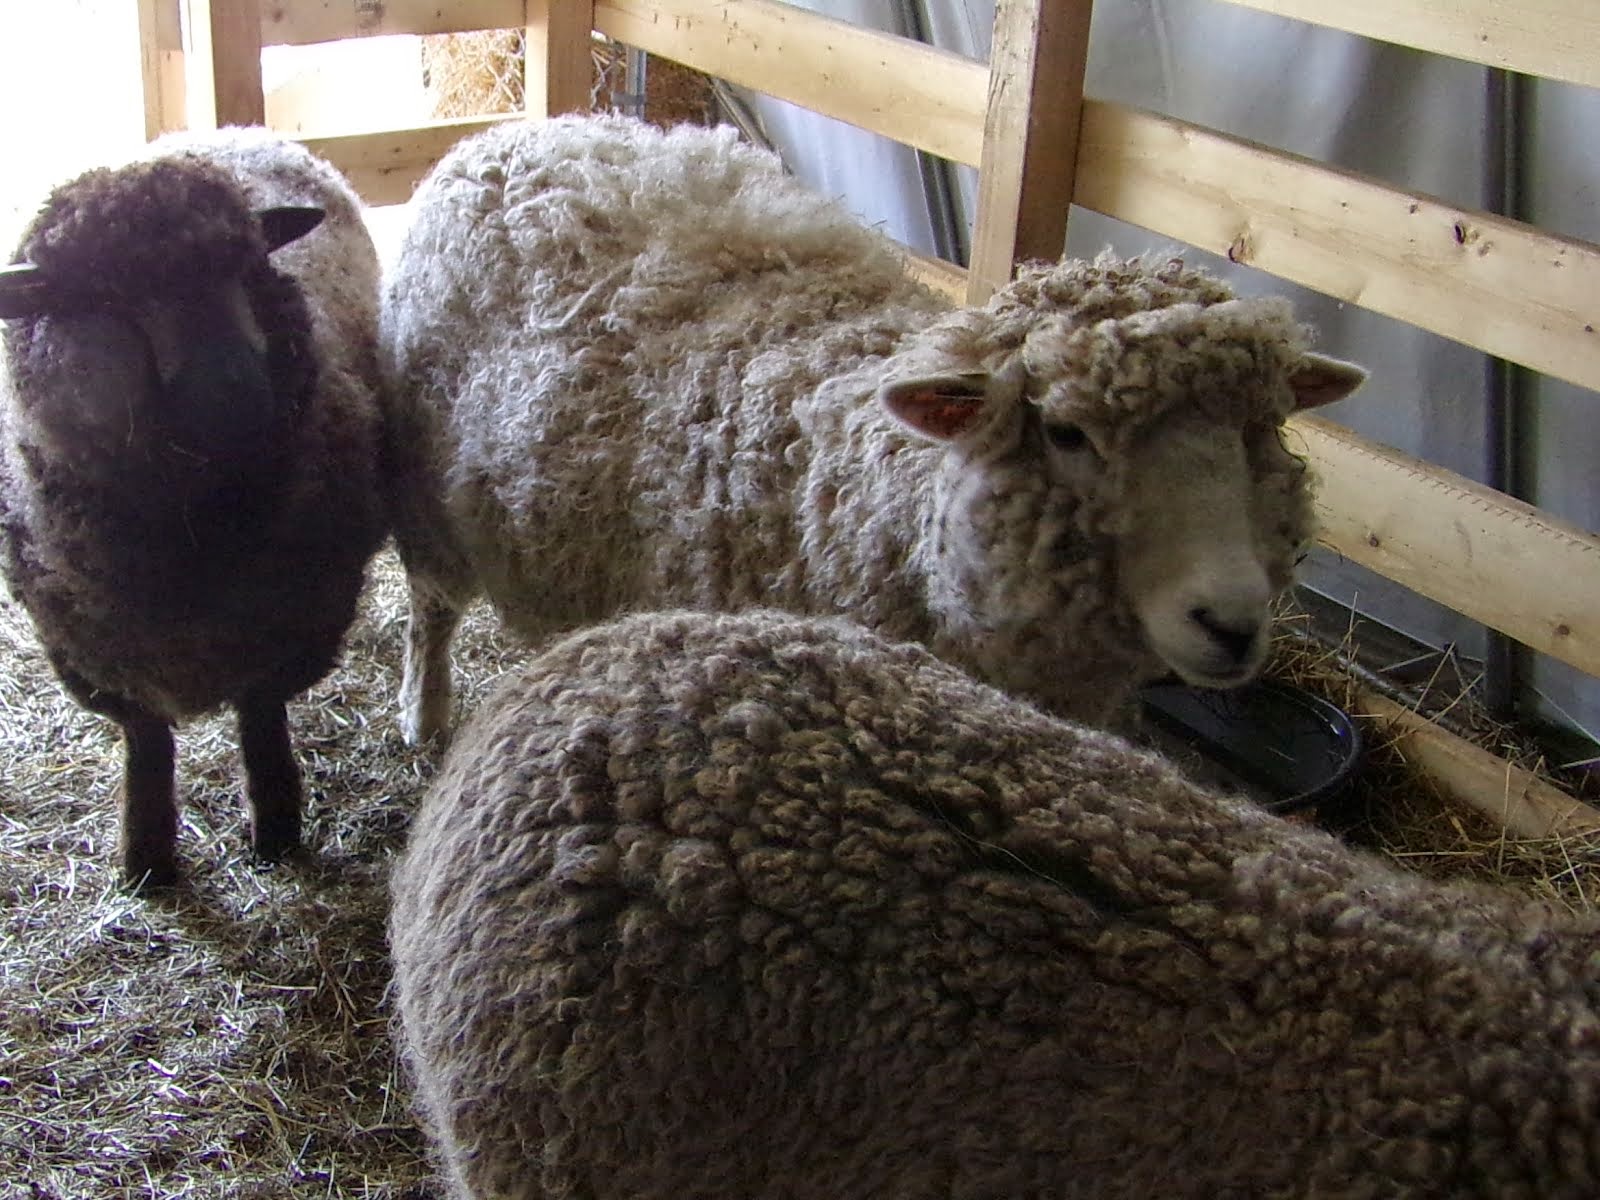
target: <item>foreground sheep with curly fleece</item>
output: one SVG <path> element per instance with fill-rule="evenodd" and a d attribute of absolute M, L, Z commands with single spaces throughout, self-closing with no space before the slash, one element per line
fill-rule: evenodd
<path fill-rule="evenodd" d="M 393 387 L 394 526 L 413 592 L 402 695 L 403 727 L 413 740 L 441 735 L 450 718 L 449 641 L 462 609 L 481 588 L 512 627 L 531 640 L 635 607 L 772 607 L 850 617 L 934 651 L 1063 714 L 1097 719 L 1115 711 L 1139 681 L 1174 669 L 1192 682 L 1221 686 L 1249 679 L 1264 658 L 1269 599 L 1286 584 L 1311 520 L 1301 465 L 1279 445 L 1279 424 L 1290 410 L 1344 397 L 1363 377 L 1358 369 L 1312 354 L 1283 300 L 1233 300 L 1223 284 L 1173 262 L 1100 260 L 1030 268 L 983 308 L 958 311 L 907 277 L 895 245 L 784 175 L 777 158 L 739 142 L 731 129 L 662 131 L 620 117 L 506 124 L 456 147 L 423 185 L 384 296 L 384 345 Z"/>
<path fill-rule="evenodd" d="M 378 480 L 377 260 L 353 193 L 338 172 L 297 145 L 257 129 L 162 141 L 137 163 L 92 171 L 57 188 L 21 240 L 16 265 L 0 276 L 0 317 L 7 317 L 0 385 L 0 539 L 5 577 L 29 613 L 63 685 L 79 703 L 118 722 L 126 745 L 120 861 L 129 880 L 157 886 L 177 877 L 173 723 L 224 704 L 235 708 L 248 789 L 252 846 L 261 857 L 279 857 L 299 842 L 301 787 L 286 728 L 285 701 L 329 671 L 353 614 L 366 563 L 385 531 Z"/>
<path fill-rule="evenodd" d="M 1042 715 L 908 644 L 894 645 L 845 622 L 784 614 L 636 616 L 563 639 L 509 678 L 464 728 L 422 805 L 394 876 L 391 933 L 405 1046 L 459 1198 L 786 1200 L 957 1198 L 1592 1198 L 1600 1193 L 1600 928 L 1499 893 L 1433 884 L 1187 780 L 1168 764 L 1109 735 Z"/>

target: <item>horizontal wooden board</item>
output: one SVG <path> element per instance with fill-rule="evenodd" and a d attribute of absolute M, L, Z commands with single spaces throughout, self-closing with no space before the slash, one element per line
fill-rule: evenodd
<path fill-rule="evenodd" d="M 959 266 L 905 248 L 905 270 L 908 275 L 935 291 L 943 294 L 954 302 L 960 302 L 966 294 L 968 272 Z"/>
<path fill-rule="evenodd" d="M 1600 389 L 1600 311 L 1600 247 L 1467 209 L 1166 117 L 1103 102 L 1085 104 L 1074 198 L 1081 205 L 1233 259 L 1587 388 Z"/>
<path fill-rule="evenodd" d="M 365 202 L 374 206 L 406 202 L 415 186 L 447 151 L 462 138 L 506 120 L 523 120 L 521 113 L 445 121 L 418 129 L 304 138 L 304 144 L 345 173 Z"/>
<path fill-rule="evenodd" d="M 593 26 L 607 37 L 742 86 L 746 86 L 946 158 L 977 167 L 981 158 L 988 73 L 985 63 L 770 0 L 596 0 Z"/>
<path fill-rule="evenodd" d="M 1600 86 L 1600 6 L 1592 0 L 1335 0 L 1226 0 L 1228 3 L 1468 61 L 1589 86 Z"/>
<path fill-rule="evenodd" d="M 430 34 L 521 27 L 524 22 L 524 0 L 266 0 L 262 7 L 262 39 L 264 45 L 300 45 L 365 36 L 400 34 Z"/>
<path fill-rule="evenodd" d="M 1291 423 L 1318 475 L 1317 508 L 1321 540 L 1337 552 L 1459 612 L 1591 674 L 1600 675 L 1600 538 L 1500 493 L 1366 439 L 1321 418 L 1307 416 Z"/>
<path fill-rule="evenodd" d="M 1453 734 L 1394 701 L 1364 689 L 1359 693 L 1355 716 L 1379 722 L 1399 752 L 1430 779 L 1451 800 L 1477 811 L 1516 837 L 1536 839 L 1588 836 L 1600 833 L 1600 812 L 1520 767 Z"/>

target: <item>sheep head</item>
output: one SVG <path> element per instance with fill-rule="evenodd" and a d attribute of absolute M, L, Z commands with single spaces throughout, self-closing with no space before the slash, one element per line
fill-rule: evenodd
<path fill-rule="evenodd" d="M 301 352 L 310 321 L 292 284 L 272 269 L 266 256 L 315 228 L 324 215 L 319 208 L 289 206 L 252 211 L 239 187 L 217 167 L 199 159 L 165 159 L 91 171 L 56 189 L 23 238 L 16 263 L 0 272 L 0 317 L 13 322 L 5 338 L 16 372 L 44 386 L 24 387 L 20 395 L 46 398 L 30 416 L 37 430 L 58 444 L 141 447 L 185 470 L 196 464 L 237 464 L 254 456 L 287 402 L 305 394 L 312 382 L 309 356 Z"/>
<path fill-rule="evenodd" d="M 1066 307 L 1042 303 L 1037 279 L 1025 283 L 1037 306 L 1023 322 L 997 320 L 990 309 L 961 313 L 911 356 L 911 370 L 893 370 L 878 394 L 883 407 L 919 436 L 947 445 L 937 496 L 936 603 L 980 628 L 1030 628 L 1039 634 L 1023 642 L 1064 661 L 1032 665 L 1031 673 L 1071 671 L 1073 657 L 1125 649 L 1132 673 L 1149 677 L 1169 669 L 1196 686 L 1230 687 L 1254 678 L 1266 658 L 1271 601 L 1288 584 L 1313 524 L 1304 464 L 1282 442 L 1287 415 L 1346 397 L 1365 379 L 1363 369 L 1308 351 L 1305 334 L 1281 299 L 1233 300 L 1213 285 L 1172 276 L 1156 289 L 1157 305 L 1123 311 L 1082 287 Z M 1002 298 L 999 315 L 1016 317 L 1019 310 Z M 1101 261 L 1100 276 L 1126 268 Z"/>

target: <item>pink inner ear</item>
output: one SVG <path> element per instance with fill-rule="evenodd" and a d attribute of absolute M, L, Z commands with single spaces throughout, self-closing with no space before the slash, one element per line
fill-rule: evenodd
<path fill-rule="evenodd" d="M 945 440 L 958 437 L 970 428 L 981 411 L 984 398 L 930 385 L 925 387 L 904 391 L 896 396 L 896 409 L 903 420 L 930 436 Z"/>

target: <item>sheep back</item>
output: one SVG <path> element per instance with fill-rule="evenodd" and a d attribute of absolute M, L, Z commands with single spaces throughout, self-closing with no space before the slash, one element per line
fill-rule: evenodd
<path fill-rule="evenodd" d="M 1593 922 L 1562 918 L 1489 890 L 1432 885 L 1185 779 L 1163 761 L 1109 735 L 1043 716 L 908 645 L 894 645 L 846 623 L 760 613 L 641 615 L 562 639 L 507 679 L 463 729 L 423 802 L 393 880 L 392 937 L 401 1025 L 423 1108 L 461 1198 L 696 1197 L 1333 1197 L 1592 1196 L 1600 1182 L 1600 1051 Z"/>
<path fill-rule="evenodd" d="M 507 125 L 458 146 L 418 189 L 415 217 L 386 286 L 384 343 L 393 380 L 396 519 L 402 551 L 468 566 L 510 623 L 529 636 L 602 615 L 633 596 L 671 594 L 683 603 L 730 606 L 809 594 L 792 496 L 816 449 L 806 441 L 797 403 L 823 380 L 892 351 L 913 314 L 941 312 L 944 303 L 906 277 L 901 256 L 837 204 L 823 202 L 784 174 L 777 158 L 739 141 L 733 129 L 663 131 L 623 119 L 585 118 Z M 883 447 L 911 440 L 872 432 Z"/>

